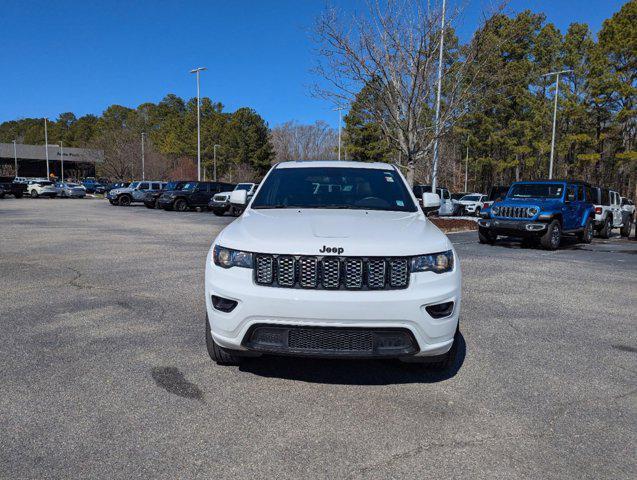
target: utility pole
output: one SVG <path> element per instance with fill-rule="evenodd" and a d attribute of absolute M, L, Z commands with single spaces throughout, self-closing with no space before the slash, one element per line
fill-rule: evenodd
<path fill-rule="evenodd" d="M 341 158 L 341 144 L 342 132 L 341 134 L 342 128 L 342 111 L 346 108 L 344 107 L 338 107 L 333 110 L 339 112 L 339 116 L 338 135 L 338 159 L 340 162 Z"/>
<path fill-rule="evenodd" d="M 141 134 L 141 150 L 142 170 L 142 180 L 145 180 L 145 140 L 145 135 L 146 135 L 143 131 Z"/>
<path fill-rule="evenodd" d="M 63 147 L 63 143 L 61 140 L 59 143 L 60 149 L 61 169 L 61 181 L 64 182 L 64 166 Z"/>
<path fill-rule="evenodd" d="M 464 192 L 468 192 L 468 170 L 469 150 L 469 135 L 467 135 L 466 157 L 465 164 L 465 171 L 464 188 Z"/>
<path fill-rule="evenodd" d="M 432 192 L 436 194 L 437 180 L 438 158 L 438 146 L 439 140 L 438 140 L 440 129 L 439 123 L 441 94 L 442 68 L 443 61 L 444 39 L 445 18 L 446 4 L 446 0 L 442 0 L 442 7 L 441 29 L 440 38 L 440 47 L 439 54 L 437 95 L 435 115 L 435 134 L 433 150 L 432 181 Z"/>
<path fill-rule="evenodd" d="M 213 147 L 213 181 L 217 182 L 217 172 L 216 155 L 216 151 L 217 147 L 220 147 L 220 145 L 216 144 Z"/>
<path fill-rule="evenodd" d="M 44 120 L 45 132 L 45 150 L 46 164 L 47 176 L 47 180 L 49 180 L 50 176 L 49 160 L 48 149 L 49 145 L 48 144 L 48 133 L 47 124 L 47 120 L 46 116 Z"/>
<path fill-rule="evenodd" d="M 17 178 L 18 174 L 18 170 L 17 153 L 16 144 L 16 140 L 13 140 L 14 154 L 15 171 L 15 175 Z"/>
<path fill-rule="evenodd" d="M 202 180 L 201 179 L 201 155 L 200 132 L 200 72 L 208 69 L 205 67 L 199 67 L 190 71 L 190 73 L 196 73 L 197 93 L 197 159 L 198 181 Z"/>
<path fill-rule="evenodd" d="M 560 71 L 550 72 L 541 76 L 549 76 L 556 75 L 556 86 L 554 102 L 553 122 L 552 129 L 552 136 L 550 157 L 549 172 L 549 179 L 552 179 L 553 175 L 554 153 L 555 140 L 556 130 L 556 122 L 557 110 L 559 91 L 559 82 L 560 74 L 573 72 L 573 70 L 564 70 Z"/>

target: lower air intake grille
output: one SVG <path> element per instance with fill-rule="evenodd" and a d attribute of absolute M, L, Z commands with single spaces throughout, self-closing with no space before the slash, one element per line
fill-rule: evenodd
<path fill-rule="evenodd" d="M 373 337 L 370 331 L 327 329 L 310 329 L 297 328 L 289 330 L 289 348 L 295 349 L 312 350 L 348 351 L 355 352 L 372 352 L 373 348 Z"/>

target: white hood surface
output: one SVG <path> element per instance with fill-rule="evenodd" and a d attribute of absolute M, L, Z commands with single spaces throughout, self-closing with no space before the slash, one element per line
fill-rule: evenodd
<path fill-rule="evenodd" d="M 400 212 L 365 210 L 311 209 L 289 208 L 291 209 L 269 209 L 255 210 L 249 209 L 240 217 L 222 231 L 214 242 L 228 248 L 260 253 L 310 255 L 321 255 L 323 247 L 343 248 L 342 256 L 407 256 L 446 251 L 452 248 L 448 238 L 419 212 Z"/>

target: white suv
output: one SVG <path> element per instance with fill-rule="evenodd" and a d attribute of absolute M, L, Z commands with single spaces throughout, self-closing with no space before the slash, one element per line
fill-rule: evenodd
<path fill-rule="evenodd" d="M 219 364 L 237 364 L 243 355 L 256 356 L 264 353 L 328 357 L 390 357 L 447 367 L 453 362 L 457 350 L 458 324 L 461 296 L 461 270 L 450 240 L 425 217 L 399 170 L 392 165 L 380 163 L 317 161 L 280 163 L 272 168 L 249 203 L 246 191 L 233 191 L 230 202 L 245 208 L 244 214 L 223 230 L 213 242 L 207 257 L 205 270 L 206 336 L 209 355 Z M 434 206 L 440 201 L 436 194 L 424 193 L 424 207 Z"/>

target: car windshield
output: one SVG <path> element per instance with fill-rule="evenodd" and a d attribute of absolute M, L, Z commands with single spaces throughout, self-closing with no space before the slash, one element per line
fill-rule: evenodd
<path fill-rule="evenodd" d="M 191 191 L 195 189 L 197 185 L 197 183 L 195 182 L 189 182 L 185 184 L 179 189 L 186 191 Z"/>
<path fill-rule="evenodd" d="M 562 196 L 564 185 L 559 183 L 549 184 L 527 183 L 529 184 L 517 184 L 512 186 L 508 196 L 510 198 L 559 198 Z"/>
<path fill-rule="evenodd" d="M 252 208 L 258 209 L 277 208 L 358 209 L 415 212 L 417 209 L 402 179 L 395 170 L 389 170 L 366 168 L 325 168 L 303 167 L 301 168 L 279 168 L 270 173 L 252 203 Z"/>
<path fill-rule="evenodd" d="M 478 201 L 480 198 L 480 196 L 478 195 L 466 195 L 459 200 L 464 201 Z"/>
<path fill-rule="evenodd" d="M 129 188 L 134 189 L 138 186 L 140 182 L 132 182 L 129 186 Z"/>
<path fill-rule="evenodd" d="M 252 188 L 252 184 L 238 184 L 235 188 L 235 190 L 244 190 L 248 191 Z"/>
<path fill-rule="evenodd" d="M 170 182 L 165 186 L 165 190 L 171 191 L 172 190 L 178 190 L 180 189 L 183 182 Z"/>

